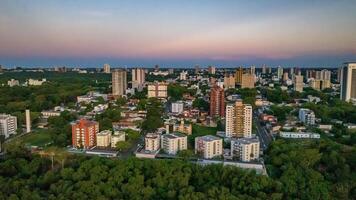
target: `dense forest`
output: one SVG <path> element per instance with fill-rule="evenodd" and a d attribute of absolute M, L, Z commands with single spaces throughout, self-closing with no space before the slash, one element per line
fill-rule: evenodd
<path fill-rule="evenodd" d="M 134 158 L 120 160 L 96 157 L 68 156 L 54 157 L 52 166 L 50 157 L 40 157 L 16 146 L 10 148 L 6 158 L 0 162 L 0 199 L 324 199 L 355 199 L 356 195 L 356 149 L 324 139 L 320 141 L 296 141 L 276 140 L 268 150 L 266 160 L 269 176 L 258 175 L 253 171 L 242 170 L 238 168 L 219 165 L 202 166 L 182 160 L 141 160 Z"/>

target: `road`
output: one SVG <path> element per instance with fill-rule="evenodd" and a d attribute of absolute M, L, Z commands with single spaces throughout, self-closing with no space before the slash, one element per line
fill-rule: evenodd
<path fill-rule="evenodd" d="M 259 138 L 261 146 L 262 149 L 265 150 L 267 149 L 269 144 L 273 141 L 273 136 L 267 131 L 266 127 L 260 125 L 259 118 L 258 120 L 257 114 L 254 113 L 253 118 L 254 118 L 254 122 L 256 126 L 257 131 L 257 135 Z"/>

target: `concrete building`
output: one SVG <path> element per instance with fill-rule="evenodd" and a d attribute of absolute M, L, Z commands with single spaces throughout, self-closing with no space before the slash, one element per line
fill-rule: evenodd
<path fill-rule="evenodd" d="M 103 72 L 106 73 L 110 73 L 111 72 L 110 67 L 110 65 L 108 64 L 104 64 L 103 67 Z"/>
<path fill-rule="evenodd" d="M 171 109 L 172 113 L 177 114 L 179 114 L 183 113 L 184 109 L 184 102 L 182 101 L 178 101 L 176 102 L 172 102 L 171 107 Z"/>
<path fill-rule="evenodd" d="M 283 73 L 283 68 L 280 66 L 278 66 L 277 71 L 277 75 L 278 79 L 282 79 Z"/>
<path fill-rule="evenodd" d="M 147 135 L 146 133 L 145 140 L 145 150 L 148 151 L 155 152 L 153 151 L 158 151 L 160 148 L 160 135 L 156 133 L 148 133 Z"/>
<path fill-rule="evenodd" d="M 315 115 L 313 111 L 309 109 L 301 108 L 303 109 L 299 109 L 299 120 L 305 124 L 308 125 L 315 125 Z"/>
<path fill-rule="evenodd" d="M 119 69 L 114 69 L 112 73 L 112 95 L 116 98 L 125 95 L 125 92 L 127 88 L 127 74 L 125 70 Z"/>
<path fill-rule="evenodd" d="M 176 155 L 178 151 L 185 150 L 187 149 L 187 136 L 183 134 L 179 133 L 172 133 L 170 134 L 165 134 L 161 136 L 161 148 L 168 154 L 172 155 Z"/>
<path fill-rule="evenodd" d="M 46 82 L 46 79 L 37 80 L 35 79 L 29 79 L 28 81 L 28 85 L 33 86 L 39 86 Z"/>
<path fill-rule="evenodd" d="M 227 75 L 229 74 L 225 74 L 224 79 L 224 88 L 227 89 L 231 88 L 235 88 L 235 79 L 234 75 L 231 74 Z"/>
<path fill-rule="evenodd" d="M 133 69 L 132 70 L 132 88 L 134 88 L 138 90 L 138 91 L 142 91 L 143 88 L 145 83 L 145 70 L 141 68 L 135 68 Z"/>
<path fill-rule="evenodd" d="M 287 82 L 285 81 L 289 80 L 288 72 L 284 72 L 283 77 L 283 82 Z"/>
<path fill-rule="evenodd" d="M 309 132 L 281 132 L 279 133 L 280 137 L 284 138 L 297 139 L 320 139 L 320 134 L 313 133 Z"/>
<path fill-rule="evenodd" d="M 209 74 L 215 74 L 216 72 L 216 68 L 213 66 L 209 66 L 208 69 Z"/>
<path fill-rule="evenodd" d="M 184 71 L 180 72 L 180 78 L 178 79 L 183 80 L 187 80 L 187 78 L 188 72 L 183 70 Z"/>
<path fill-rule="evenodd" d="M 18 80 L 12 79 L 8 81 L 7 80 L 7 85 L 10 87 L 19 86 L 20 85 Z"/>
<path fill-rule="evenodd" d="M 149 83 L 148 86 L 148 98 L 152 98 L 152 97 L 156 98 L 163 99 L 167 98 L 167 83 L 163 82 L 155 82 L 153 83 Z"/>
<path fill-rule="evenodd" d="M 259 159 L 260 147 L 260 143 L 258 139 L 256 138 L 240 138 L 238 139 L 232 139 L 231 142 L 231 156 L 240 160 L 240 161 L 247 162 L 248 162 Z"/>
<path fill-rule="evenodd" d="M 303 87 L 304 85 L 303 80 L 303 76 L 299 75 L 295 75 L 294 78 L 294 90 L 298 92 L 303 92 Z"/>
<path fill-rule="evenodd" d="M 31 123 L 30 110 L 28 109 L 26 109 L 25 112 L 26 128 L 26 133 L 32 132 L 31 131 Z"/>
<path fill-rule="evenodd" d="M 165 125 L 166 133 L 170 133 L 177 132 L 183 133 L 187 135 L 191 135 L 192 133 L 192 124 L 186 124 L 183 119 L 178 123 L 174 123 L 166 122 Z"/>
<path fill-rule="evenodd" d="M 111 145 L 111 138 L 112 132 L 109 130 L 105 130 L 100 132 L 96 135 L 96 144 L 97 142 L 96 146 L 99 147 L 110 147 Z"/>
<path fill-rule="evenodd" d="M 255 75 L 251 74 L 243 74 L 241 80 L 241 88 L 254 88 L 255 86 Z"/>
<path fill-rule="evenodd" d="M 252 75 L 255 75 L 255 66 L 251 65 L 253 66 L 250 66 L 250 72 L 248 72 Z"/>
<path fill-rule="evenodd" d="M 340 98 L 341 100 L 349 102 L 350 101 L 355 102 L 356 100 L 356 62 L 354 63 L 344 63 L 341 69 L 341 77 Z"/>
<path fill-rule="evenodd" d="M 114 131 L 114 133 L 111 137 L 111 146 L 112 148 L 116 148 L 116 144 L 121 141 L 125 141 L 126 138 L 125 137 L 126 133 L 123 131 Z"/>
<path fill-rule="evenodd" d="M 235 75 L 236 84 L 241 85 L 242 81 L 243 68 L 241 66 L 236 70 Z"/>
<path fill-rule="evenodd" d="M 221 156 L 223 153 L 223 142 L 221 138 L 211 135 L 205 135 L 207 136 L 196 137 L 195 140 L 195 153 L 197 154 L 201 154 L 203 158 L 208 159 L 209 159 L 213 158 L 217 156 Z"/>
<path fill-rule="evenodd" d="M 16 134 L 17 126 L 17 117 L 5 114 L 0 114 L 0 136 L 3 135 L 6 140 L 9 136 Z"/>
<path fill-rule="evenodd" d="M 96 135 L 98 134 L 99 130 L 99 123 L 94 121 L 90 121 L 86 119 L 80 119 L 80 120 L 73 123 L 72 124 L 72 146 L 75 148 L 83 148 L 88 149 L 92 147 L 96 146 Z"/>
<path fill-rule="evenodd" d="M 220 87 L 216 85 L 215 85 L 211 88 L 210 95 L 210 116 L 213 117 L 217 116 L 224 117 L 225 115 L 225 101 L 224 90 Z"/>
<path fill-rule="evenodd" d="M 233 104 L 228 104 L 226 107 L 226 114 L 225 118 L 226 122 L 225 124 L 226 128 L 225 131 L 226 137 L 243 137 L 247 138 L 251 137 L 252 131 L 252 106 L 248 104 L 243 104 L 242 100 L 238 100 Z"/>

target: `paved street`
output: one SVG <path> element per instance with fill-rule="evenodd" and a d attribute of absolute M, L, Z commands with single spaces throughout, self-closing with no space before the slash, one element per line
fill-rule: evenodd
<path fill-rule="evenodd" d="M 261 146 L 262 149 L 265 150 L 267 149 L 269 144 L 270 144 L 273 139 L 273 137 L 266 129 L 266 128 L 260 125 L 258 117 L 254 113 L 254 122 L 256 126 L 257 132 L 258 133 L 256 133 L 260 140 Z"/>

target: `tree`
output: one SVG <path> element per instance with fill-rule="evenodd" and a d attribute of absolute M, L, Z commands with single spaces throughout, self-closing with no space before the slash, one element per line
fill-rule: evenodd
<path fill-rule="evenodd" d="M 118 142 L 117 142 L 115 146 L 116 146 L 117 150 L 122 151 L 124 151 L 128 150 L 131 146 L 130 142 L 128 141 L 120 141 Z"/>

